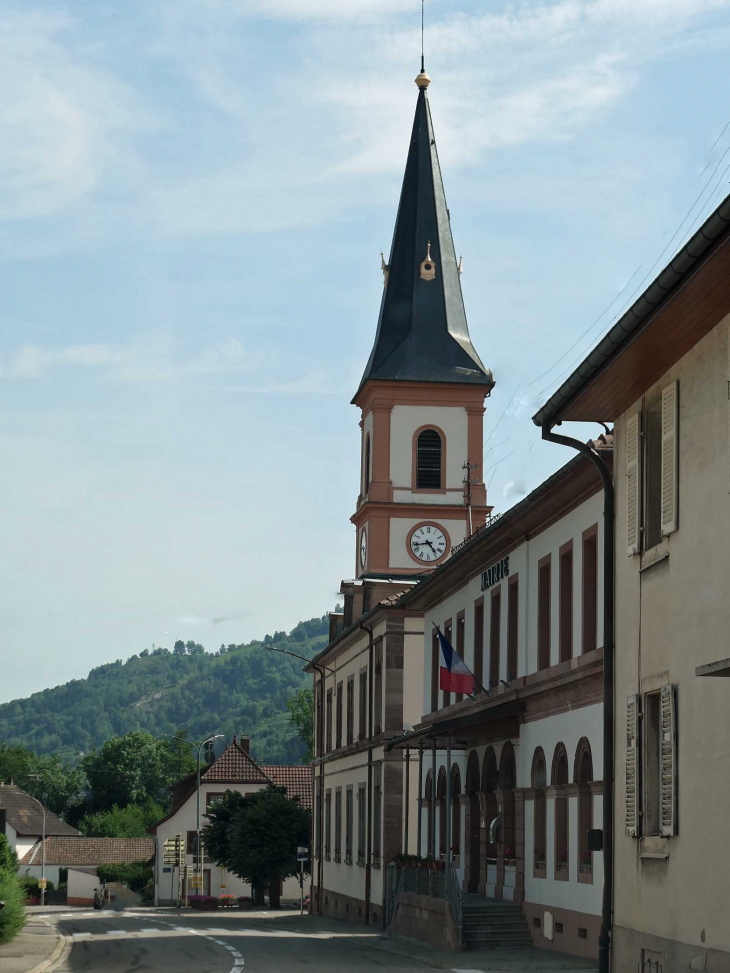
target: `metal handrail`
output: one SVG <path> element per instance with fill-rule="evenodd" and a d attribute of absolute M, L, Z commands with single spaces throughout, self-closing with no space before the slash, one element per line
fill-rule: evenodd
<path fill-rule="evenodd" d="M 391 924 L 394 916 L 397 897 L 400 893 L 405 892 L 443 899 L 449 903 L 459 934 L 459 941 L 463 943 L 463 914 L 462 891 L 457 870 L 452 862 L 443 862 L 443 868 L 438 869 L 403 866 L 391 862 L 387 869 L 387 925 Z"/>

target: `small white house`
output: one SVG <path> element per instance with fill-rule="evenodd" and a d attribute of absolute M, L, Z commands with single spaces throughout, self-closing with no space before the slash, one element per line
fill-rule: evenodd
<path fill-rule="evenodd" d="M 254 793 L 271 785 L 285 786 L 289 797 L 299 797 L 303 807 L 312 808 L 312 774 L 310 766 L 294 765 L 260 765 L 249 755 L 249 739 L 243 738 L 238 742 L 235 737 L 233 741 L 213 764 L 201 770 L 200 797 L 200 828 L 204 828 L 207 823 L 207 809 L 229 790 L 245 794 Z M 176 902 L 178 877 L 177 869 L 164 863 L 164 842 L 180 833 L 185 839 L 186 865 L 194 866 L 197 839 L 196 820 L 196 774 L 192 773 L 173 788 L 173 806 L 172 811 L 149 829 L 157 844 L 155 867 L 155 903 L 165 905 Z M 239 896 L 251 896 L 251 885 L 209 860 L 204 852 L 202 894 L 218 896 L 224 894 Z M 291 877 L 283 883 L 282 900 L 298 901 L 300 894 L 298 878 Z M 183 881 L 183 896 L 187 890 Z"/>
<path fill-rule="evenodd" d="M 43 841 L 37 841 L 20 860 L 19 874 L 40 878 L 45 867 L 45 877 L 57 886 L 62 869 L 82 868 L 94 870 L 101 865 L 141 862 L 151 863 L 156 850 L 153 838 L 86 837 L 77 832 L 71 835 L 45 837 L 45 865 Z M 71 900 L 75 898 L 88 898 L 88 896 L 75 896 L 69 883 L 68 905 L 83 905 L 91 903 Z"/>

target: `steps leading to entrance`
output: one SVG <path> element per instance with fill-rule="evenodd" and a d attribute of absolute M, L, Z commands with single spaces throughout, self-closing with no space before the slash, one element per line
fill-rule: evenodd
<path fill-rule="evenodd" d="M 527 922 L 520 906 L 510 902 L 492 900 L 474 895 L 466 895 L 463 900 L 462 913 L 464 942 L 470 948 L 487 948 L 504 947 L 521 948 L 530 947 L 532 943 Z"/>

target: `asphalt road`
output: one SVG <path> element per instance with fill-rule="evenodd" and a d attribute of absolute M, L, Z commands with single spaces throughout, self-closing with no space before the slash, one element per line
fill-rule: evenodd
<path fill-rule="evenodd" d="M 387 973 L 406 970 L 421 973 L 451 966 L 409 956 L 409 947 L 401 945 L 397 953 L 380 938 L 380 931 L 333 920 L 319 920 L 294 914 L 188 913 L 182 915 L 150 910 L 134 910 L 127 912 L 105 912 L 53 913 L 47 917 L 67 938 L 67 947 L 52 973 L 137 973 L 141 971 L 174 971 L 178 973 L 288 973 L 293 970 L 340 971 L 351 973 Z"/>

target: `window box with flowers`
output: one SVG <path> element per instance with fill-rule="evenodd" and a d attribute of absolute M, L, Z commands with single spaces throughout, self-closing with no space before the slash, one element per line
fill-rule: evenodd
<path fill-rule="evenodd" d="M 509 846 L 504 849 L 504 859 L 505 865 L 516 865 L 516 857 L 515 848 Z"/>
<path fill-rule="evenodd" d="M 581 853 L 580 860 L 580 872 L 586 874 L 592 874 L 592 857 L 591 852 L 587 851 Z"/>
<path fill-rule="evenodd" d="M 238 904 L 237 897 L 232 894 L 228 893 L 223 893 L 218 898 L 219 908 L 234 908 Z"/>
<path fill-rule="evenodd" d="M 568 863 L 568 855 L 567 851 L 561 851 L 558 855 L 555 867 L 556 877 L 567 881 L 569 868 Z"/>
<path fill-rule="evenodd" d="M 380 870 L 381 864 L 380 856 L 376 854 L 373 854 L 372 859 L 372 867 Z"/>

